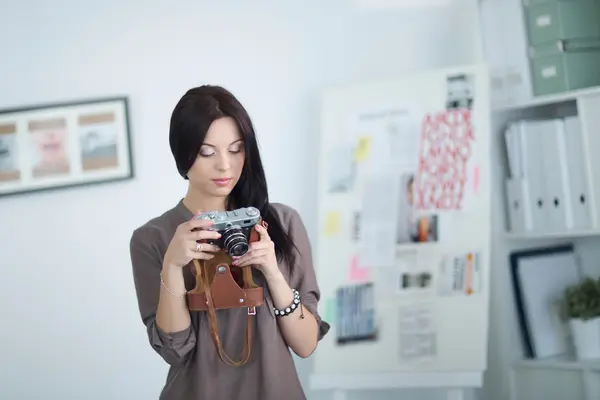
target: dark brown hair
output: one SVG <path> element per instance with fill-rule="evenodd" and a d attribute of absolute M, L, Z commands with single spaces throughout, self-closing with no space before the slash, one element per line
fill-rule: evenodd
<path fill-rule="evenodd" d="M 213 121 L 225 117 L 231 117 L 236 123 L 243 138 L 245 150 L 245 161 L 239 181 L 233 189 L 228 200 L 229 209 L 252 206 L 260 210 L 262 217 L 269 225 L 269 234 L 275 245 L 277 257 L 292 263 L 292 248 L 295 247 L 279 220 L 275 211 L 269 203 L 267 183 L 260 155 L 253 125 L 247 112 L 240 102 L 227 90 L 219 86 L 205 85 L 188 90 L 176 105 L 171 115 L 169 139 L 171 149 L 178 171 L 183 178 L 187 180 L 187 174 L 197 158 L 207 132 Z"/>

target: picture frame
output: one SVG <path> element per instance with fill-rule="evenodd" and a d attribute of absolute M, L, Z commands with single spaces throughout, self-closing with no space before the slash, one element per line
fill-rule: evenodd
<path fill-rule="evenodd" d="M 566 287 L 572 284 L 578 283 L 583 276 L 573 243 L 514 251 L 509 254 L 510 275 L 512 283 L 516 313 L 520 329 L 525 358 L 532 359 L 555 357 L 568 353 L 564 322 L 555 313 L 555 301 L 561 298 Z"/>
<path fill-rule="evenodd" d="M 133 179 L 134 174 L 128 100 L 126 96 L 111 97 L 47 104 L 0 110 L 0 197 L 35 192 L 68 188 Z"/>

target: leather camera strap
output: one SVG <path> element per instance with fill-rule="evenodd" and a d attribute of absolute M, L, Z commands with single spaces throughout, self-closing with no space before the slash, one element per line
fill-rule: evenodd
<path fill-rule="evenodd" d="M 250 357 L 251 351 L 251 314 L 248 315 L 247 320 L 244 344 L 240 361 L 233 361 L 224 351 L 219 335 L 218 324 L 212 295 L 208 281 L 208 272 L 204 261 L 201 268 L 199 261 L 194 258 L 193 262 L 196 268 L 198 274 L 199 280 L 203 287 L 207 302 L 207 311 L 211 336 L 216 347 L 220 359 L 225 363 L 232 366 L 241 366 L 247 363 Z"/>

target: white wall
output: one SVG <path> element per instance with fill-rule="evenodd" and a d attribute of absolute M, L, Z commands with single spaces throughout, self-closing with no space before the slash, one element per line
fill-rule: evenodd
<path fill-rule="evenodd" d="M 328 86 L 396 76 L 416 69 L 471 63 L 475 56 L 472 0 L 462 7 L 433 11 L 388 11 L 359 14 L 347 0 L 307 0 L 302 2 L 262 1 L 163 1 L 127 2 L 112 0 L 98 2 L 59 0 L 52 2 L 4 2 L 0 7 L 0 108 L 117 94 L 130 95 L 136 179 L 129 182 L 0 199 L 0 241 L 2 248 L 0 291 L 0 399 L 154 399 L 163 384 L 167 367 L 149 347 L 137 310 L 129 264 L 128 243 L 132 229 L 172 205 L 184 194 L 185 184 L 178 176 L 168 148 L 168 127 L 170 111 L 187 88 L 204 83 L 223 84 L 237 94 L 253 116 L 264 157 L 272 200 L 288 203 L 299 210 L 311 234 L 315 235 L 317 166 L 309 161 L 315 156 L 319 122 L 319 91 Z M 304 379 L 310 367 L 310 359 L 298 363 Z M 415 393 L 404 398 L 435 399 L 439 395 L 433 392 L 423 397 Z M 376 399 L 376 394 L 360 393 L 356 398 Z"/>

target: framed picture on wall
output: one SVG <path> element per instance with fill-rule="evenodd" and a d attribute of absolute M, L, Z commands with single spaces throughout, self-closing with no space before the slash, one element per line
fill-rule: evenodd
<path fill-rule="evenodd" d="M 63 188 L 131 179 L 134 177 L 127 97 L 107 98 L 0 110 L 0 196 L 12 195 L 37 191 Z"/>

